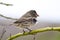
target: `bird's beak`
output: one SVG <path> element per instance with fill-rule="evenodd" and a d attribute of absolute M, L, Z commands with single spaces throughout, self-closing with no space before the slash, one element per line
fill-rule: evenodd
<path fill-rule="evenodd" d="M 39 16 L 38 14 L 37 16 Z"/>
<path fill-rule="evenodd" d="M 37 13 L 36 16 L 39 16 Z"/>

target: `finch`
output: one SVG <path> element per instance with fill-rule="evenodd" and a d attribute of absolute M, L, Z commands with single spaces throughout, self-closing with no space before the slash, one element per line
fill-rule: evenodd
<path fill-rule="evenodd" d="M 13 23 L 14 24 L 17 26 L 15 27 L 24 28 L 30 31 L 32 30 L 27 27 L 31 27 L 35 25 L 37 21 L 36 17 L 37 18 L 39 16 L 35 10 L 31 10 L 29 11 L 20 18 Z M 24 30 L 23 29 L 23 31 L 24 31 Z"/>

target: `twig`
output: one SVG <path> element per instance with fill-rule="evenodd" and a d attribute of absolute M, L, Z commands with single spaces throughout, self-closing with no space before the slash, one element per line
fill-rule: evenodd
<path fill-rule="evenodd" d="M 2 40 L 3 37 L 6 31 L 4 27 L 2 33 L 0 40 Z"/>
<path fill-rule="evenodd" d="M 11 40 L 11 32 L 10 34 L 10 40 Z"/>
<path fill-rule="evenodd" d="M 14 6 L 12 4 L 8 4 L 6 3 L 0 2 L 0 4 L 8 6 Z"/>
<path fill-rule="evenodd" d="M 33 40 L 37 39 L 36 38 L 35 34 L 36 35 L 35 33 L 33 39 Z"/>
<path fill-rule="evenodd" d="M 13 20 L 17 20 L 17 19 L 9 17 L 3 16 L 5 15 L 0 14 L 0 16 L 4 18 Z"/>

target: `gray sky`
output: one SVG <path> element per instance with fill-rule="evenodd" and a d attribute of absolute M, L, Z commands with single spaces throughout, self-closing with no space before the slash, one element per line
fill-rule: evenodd
<path fill-rule="evenodd" d="M 36 10 L 39 15 L 40 15 L 38 19 L 41 20 L 47 21 L 51 22 L 49 21 L 54 22 L 60 22 L 60 0 L 0 0 L 0 2 L 8 3 L 13 4 L 13 6 L 9 6 L 1 5 L 0 3 L 0 13 L 6 16 L 15 18 L 19 18 L 25 13 L 28 11 L 33 9 Z"/>

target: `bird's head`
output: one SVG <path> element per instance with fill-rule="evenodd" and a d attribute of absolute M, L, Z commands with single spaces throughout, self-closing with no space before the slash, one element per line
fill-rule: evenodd
<path fill-rule="evenodd" d="M 31 10 L 29 11 L 28 11 L 31 15 L 33 17 L 38 17 L 39 16 L 35 10 Z"/>

